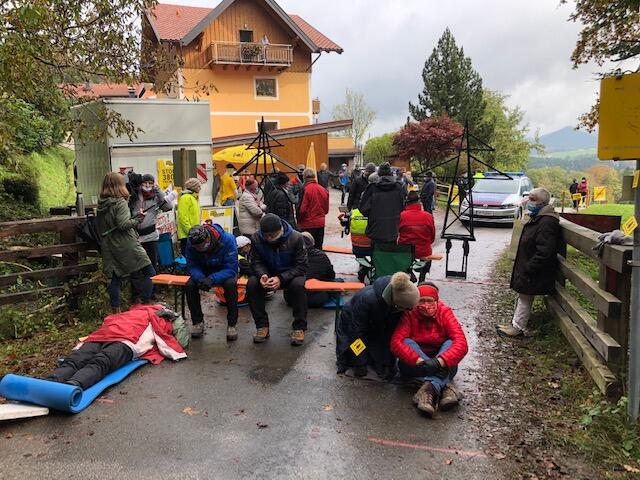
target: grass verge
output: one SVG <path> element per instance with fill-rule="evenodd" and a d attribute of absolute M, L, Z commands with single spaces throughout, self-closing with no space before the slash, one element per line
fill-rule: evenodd
<path fill-rule="evenodd" d="M 513 311 L 514 294 L 496 289 L 491 297 L 495 300 L 487 304 L 486 311 L 479 323 L 479 335 L 485 339 L 480 346 L 491 359 L 486 384 L 483 388 L 485 399 L 493 406 L 492 415 L 484 429 L 492 433 L 486 437 L 489 448 L 514 460 L 521 478 L 636 478 L 640 471 L 640 428 L 626 423 L 626 398 L 614 405 L 601 396 L 568 343 L 548 313 L 541 298 L 535 301 L 530 326 L 538 332 L 535 337 L 523 340 L 504 339 L 496 336 L 493 327 L 496 321 L 504 323 L 510 322 Z M 498 263 L 494 277 L 503 283 L 508 280 L 511 270 L 511 263 L 505 255 Z"/>
<path fill-rule="evenodd" d="M 622 225 L 630 217 L 634 214 L 634 204 L 592 204 L 587 208 L 579 212 L 588 214 L 609 215 L 618 215 L 622 217 Z"/>

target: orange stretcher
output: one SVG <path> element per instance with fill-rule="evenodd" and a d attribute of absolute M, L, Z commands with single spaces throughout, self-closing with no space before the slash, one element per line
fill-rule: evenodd
<path fill-rule="evenodd" d="M 314 279 L 310 279 L 305 282 L 305 289 L 311 292 L 315 291 L 322 292 L 327 292 L 338 293 L 334 298 L 335 304 L 335 321 L 337 322 L 340 316 L 343 294 L 350 291 L 358 291 L 365 287 L 364 283 L 356 282 L 331 282 Z"/>

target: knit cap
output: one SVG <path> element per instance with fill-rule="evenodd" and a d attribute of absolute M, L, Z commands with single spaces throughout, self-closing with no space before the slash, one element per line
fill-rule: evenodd
<path fill-rule="evenodd" d="M 185 182 L 184 186 L 185 190 L 188 190 L 192 192 L 201 187 L 201 182 L 196 178 L 190 178 Z"/>
<path fill-rule="evenodd" d="M 390 284 L 392 291 L 392 300 L 394 304 L 403 309 L 410 309 L 414 307 L 418 304 L 420 296 L 418 289 L 411 281 L 409 275 L 403 272 L 397 272 L 391 277 Z"/>

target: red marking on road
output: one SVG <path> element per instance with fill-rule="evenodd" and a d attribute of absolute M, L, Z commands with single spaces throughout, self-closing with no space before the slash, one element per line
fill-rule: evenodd
<path fill-rule="evenodd" d="M 433 447 L 425 445 L 408 443 L 391 440 L 382 439 L 375 437 L 368 437 L 368 441 L 381 445 L 414 449 L 422 450 L 441 453 L 452 454 L 473 458 L 487 458 L 487 455 L 480 451 L 471 451 L 450 449 L 437 447 Z"/>

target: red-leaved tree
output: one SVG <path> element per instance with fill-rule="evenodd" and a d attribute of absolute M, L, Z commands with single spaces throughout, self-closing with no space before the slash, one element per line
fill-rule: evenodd
<path fill-rule="evenodd" d="M 460 142 L 450 141 L 463 134 L 463 126 L 453 120 L 445 114 L 438 117 L 430 117 L 418 122 L 410 122 L 395 135 L 393 142 L 397 155 L 401 158 L 417 158 L 425 169 L 429 166 L 454 154 Z"/>

